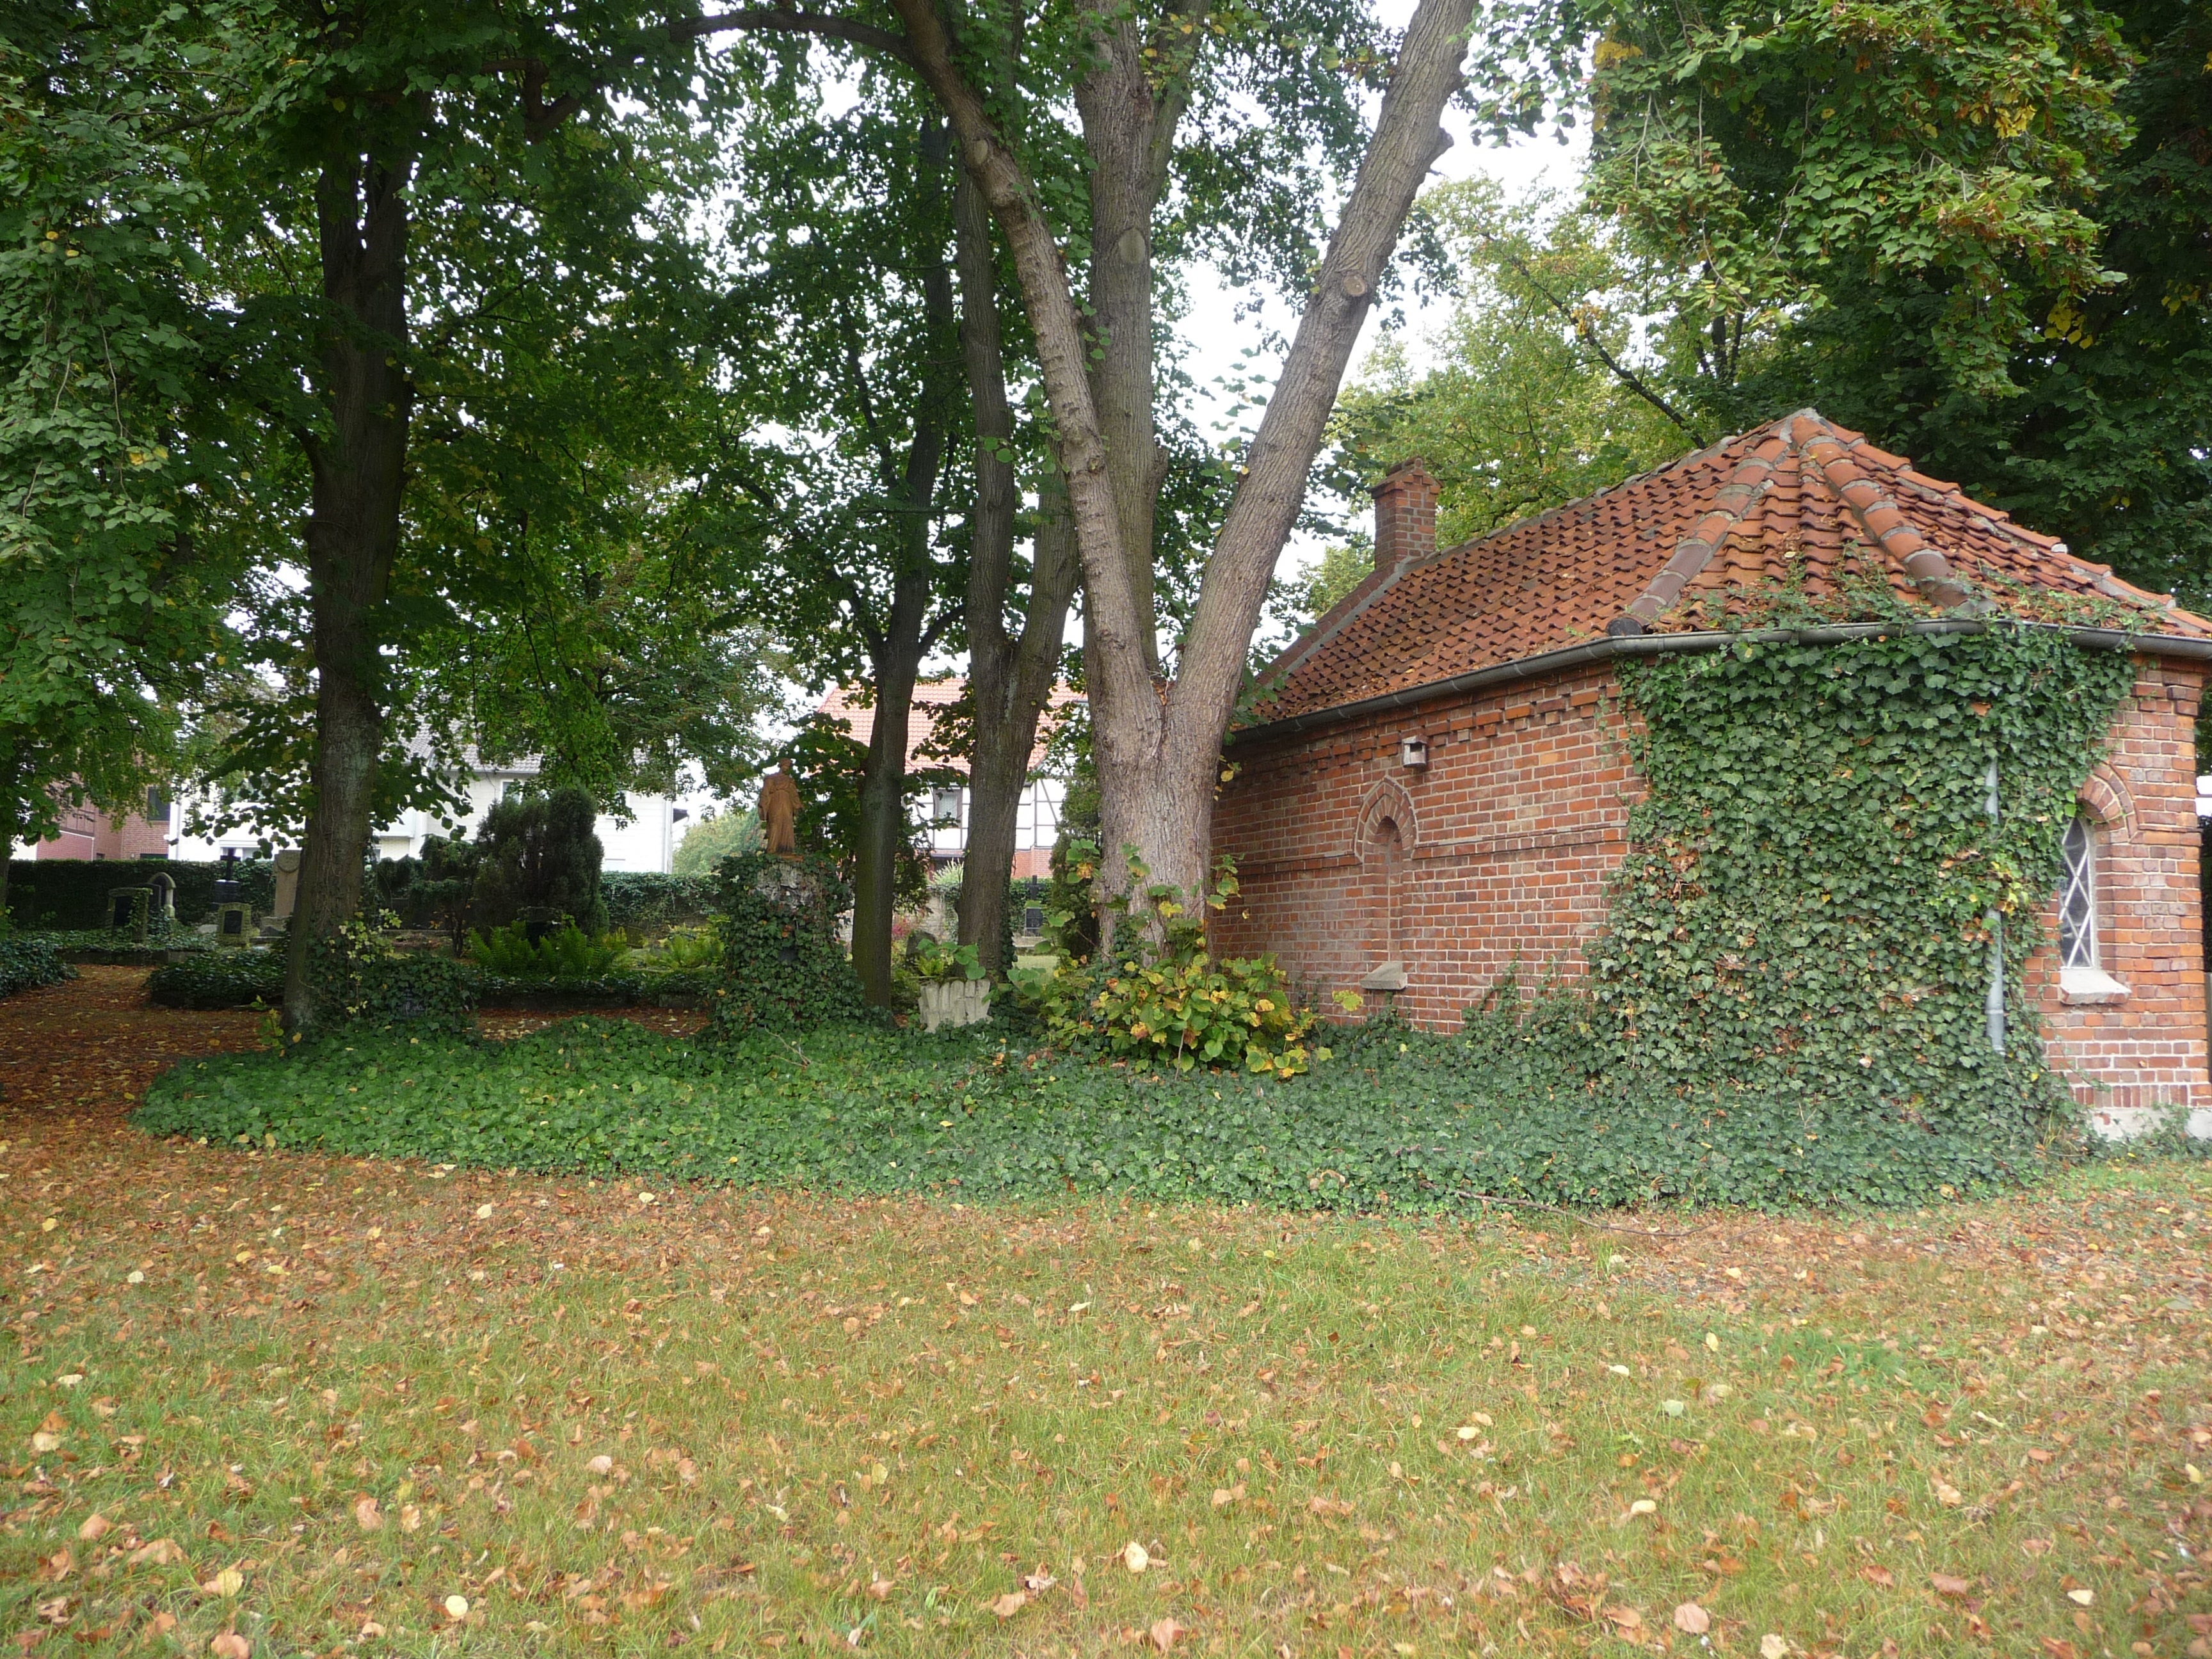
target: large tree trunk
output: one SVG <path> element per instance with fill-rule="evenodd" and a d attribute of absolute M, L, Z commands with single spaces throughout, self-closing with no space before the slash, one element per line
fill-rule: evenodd
<path fill-rule="evenodd" d="M 1076 88 L 1076 100 L 1088 157 L 1092 248 L 1089 267 L 1090 324 L 1099 337 L 1091 380 L 1133 606 L 1145 619 L 1156 617 L 1153 565 L 1157 502 L 1168 459 L 1156 433 L 1153 266 L 1150 228 L 1167 179 L 1174 131 L 1183 109 L 1188 59 L 1202 32 L 1195 29 L 1150 38 L 1139 20 L 1110 5 L 1094 12 L 1093 67 Z M 1157 628 L 1147 626 L 1138 640 L 1148 672 L 1159 673 Z"/>
<path fill-rule="evenodd" d="M 1473 0 L 1423 0 L 1408 29 L 1379 118 L 1206 571 L 1198 608 L 1181 651 L 1178 683 L 1162 690 L 1151 668 L 1152 614 L 1139 606 L 1101 425 L 1067 274 L 1030 180 L 995 128 L 985 101 L 961 74 L 932 0 L 894 0 L 916 66 L 951 116 L 965 161 L 1010 242 L 1034 334 L 1048 402 L 1058 425 L 1085 582 L 1094 750 L 1104 801 L 1105 880 L 1110 891 L 1163 884 L 1194 903 L 1204 884 L 1219 750 L 1269 578 L 1292 525 L 1350 351 L 1418 187 L 1443 144 L 1438 122 L 1467 48 Z M 1146 112 L 1125 106 L 1103 114 L 1134 130 L 1153 125 Z M 1139 884 L 1123 854 L 1147 872 Z"/>
<path fill-rule="evenodd" d="M 872 662 L 875 704 L 866 772 L 860 795 L 860 838 L 856 858 L 853 959 L 866 997 L 877 1006 L 888 1006 L 891 994 L 891 947 L 898 861 L 909 851 L 905 805 L 907 733 L 914 688 L 921 653 L 920 641 L 928 592 L 927 582 L 900 585 L 920 589 L 919 598 L 902 590 L 895 599 L 888 635 Z"/>
<path fill-rule="evenodd" d="M 1021 800 L 1027 786 L 1038 724 L 1057 683 L 1059 653 L 1079 562 L 1061 490 L 1048 486 L 1036 534 L 1028 614 L 1021 635 L 989 657 L 971 648 L 971 678 L 975 711 L 970 765 L 971 802 L 960 914 L 960 941 L 976 945 L 982 966 L 997 974 L 1010 965 L 1000 959 Z"/>
<path fill-rule="evenodd" d="M 410 168 L 344 153 L 325 161 L 316 195 L 325 309 L 319 386 L 327 426 L 304 440 L 311 471 L 312 504 L 306 539 L 313 657 L 318 678 L 311 801 L 287 968 L 283 1022 L 290 1036 L 312 1030 L 319 1015 L 312 963 L 316 948 L 359 913 L 383 727 L 380 622 L 398 547 L 412 389 L 404 360 L 407 338 L 404 279 L 409 225 L 404 191 Z"/>
<path fill-rule="evenodd" d="M 959 922 L 959 942 L 974 945 L 987 972 L 1004 972 L 1001 949 L 1021 796 L 1026 787 L 1037 722 L 1056 682 L 1059 654 L 1079 567 L 1060 485 L 1046 487 L 1036 538 L 1028 601 L 1020 634 L 1010 635 L 1005 618 L 1012 581 L 1018 484 L 1012 465 L 1003 457 L 1014 429 L 1006 386 L 988 211 L 973 180 L 963 170 L 956 185 L 956 263 L 961 294 L 961 339 L 975 430 L 976 501 L 971 521 L 969 579 L 966 598 L 973 722 L 969 768 L 969 807 Z"/>
<path fill-rule="evenodd" d="M 929 617 L 939 571 L 932 553 L 930 524 L 957 386 L 958 368 L 949 349 L 931 357 L 902 465 L 887 453 L 881 457 L 885 496 L 902 504 L 895 518 L 893 596 L 885 625 L 868 638 L 875 686 L 875 720 L 861 801 L 861 842 L 856 859 L 854 962 L 870 1002 L 887 1006 L 891 998 L 891 949 L 897 861 L 906 849 L 906 738 L 914 685 L 920 665 L 939 635 Z M 942 243 L 927 240 L 940 197 L 925 201 L 921 258 L 924 306 L 935 333 L 949 346 L 957 325 L 951 274 L 942 254 Z M 933 118 L 921 131 L 922 189 L 935 191 L 950 157 L 950 134 Z"/>
<path fill-rule="evenodd" d="M 18 764 L 13 750 L 0 750 L 0 932 L 4 932 L 9 924 L 9 884 L 14 849 L 24 820 L 17 802 L 18 787 Z"/>

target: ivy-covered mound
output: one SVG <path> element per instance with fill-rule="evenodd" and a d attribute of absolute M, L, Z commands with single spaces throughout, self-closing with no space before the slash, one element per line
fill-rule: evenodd
<path fill-rule="evenodd" d="M 282 1002 L 286 963 L 282 954 L 264 950 L 229 950 L 201 953 L 155 969 L 147 980 L 147 995 L 156 1005 L 185 1009 L 210 1010 L 261 1006 L 275 1007 Z"/>
<path fill-rule="evenodd" d="M 2018 989 L 2060 869 L 2060 838 L 2133 672 L 2126 653 L 2076 647 L 2059 631 L 1996 624 L 1982 634 L 1895 635 L 1822 644 L 1743 641 L 1718 653 L 1662 656 L 1621 669 L 1622 690 L 1643 722 L 1631 745 L 1649 793 L 1631 817 L 1632 852 L 1615 879 L 1606 932 L 1591 945 L 1589 1001 L 1551 1013 L 1540 1043 L 1559 1071 L 1585 1054 L 1589 1144 L 1577 1152 L 1589 1197 L 1631 1189 L 1747 1201 L 1904 1201 L 2016 1179 L 2065 1117 L 2068 1093 L 2043 1061 L 2033 1012 Z M 1985 1025 L 1991 913 L 2002 915 L 2008 987 L 2006 1053 L 1992 1053 Z M 1988 769 L 1996 763 L 2000 815 L 1987 814 Z"/>
<path fill-rule="evenodd" d="M 74 970 L 64 963 L 52 939 L 38 936 L 0 933 L 0 999 L 25 989 L 57 983 L 75 977 Z"/>
<path fill-rule="evenodd" d="M 709 1030 L 725 1041 L 761 1029 L 786 1031 L 873 1018 L 855 972 L 837 936 L 837 917 L 851 905 L 851 894 L 830 861 L 816 856 L 801 859 L 748 852 L 724 859 L 715 874 L 715 901 L 726 978 L 710 1002 Z"/>

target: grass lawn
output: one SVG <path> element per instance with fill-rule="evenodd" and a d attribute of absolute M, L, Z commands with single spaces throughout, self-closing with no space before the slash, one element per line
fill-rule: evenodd
<path fill-rule="evenodd" d="M 1 1394 L 0 1626 L 41 1654 L 710 1652 L 1407 1654 L 1591 1652 L 2089 1655 L 2212 1653 L 2212 1600 L 2197 1560 L 2212 1541 L 2212 1399 L 2206 1308 L 2212 1169 L 2185 1163 L 2081 1169 L 2028 1194 L 1923 1212 L 1782 1218 L 1730 1213 L 1601 1231 L 1553 1217 L 1389 1221 L 1092 1199 L 979 1206 L 902 1193 L 843 1200 L 635 1179 L 596 1182 L 150 1139 L 124 1120 L 161 1064 L 254 1040 L 252 1018 L 143 1008 L 136 970 L 89 969 L 83 981 L 0 1002 L 0 1225 L 10 1287 Z"/>

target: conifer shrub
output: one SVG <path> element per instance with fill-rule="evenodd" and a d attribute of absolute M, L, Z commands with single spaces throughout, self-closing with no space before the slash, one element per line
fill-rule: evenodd
<path fill-rule="evenodd" d="M 595 832 L 596 809 L 589 795 L 574 787 L 519 795 L 494 804 L 477 833 L 478 849 L 472 896 L 473 919 L 478 927 L 500 927 L 519 920 L 555 924 L 564 916 L 589 935 L 605 933 L 608 916 L 600 888 L 603 849 Z"/>

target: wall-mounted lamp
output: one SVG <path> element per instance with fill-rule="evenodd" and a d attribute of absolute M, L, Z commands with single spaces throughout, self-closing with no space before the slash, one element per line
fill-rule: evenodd
<path fill-rule="evenodd" d="M 1429 765 L 1429 747 L 1425 739 L 1419 736 L 1409 735 L 1401 738 L 1400 749 L 1401 765 L 1408 769 L 1424 769 Z"/>

